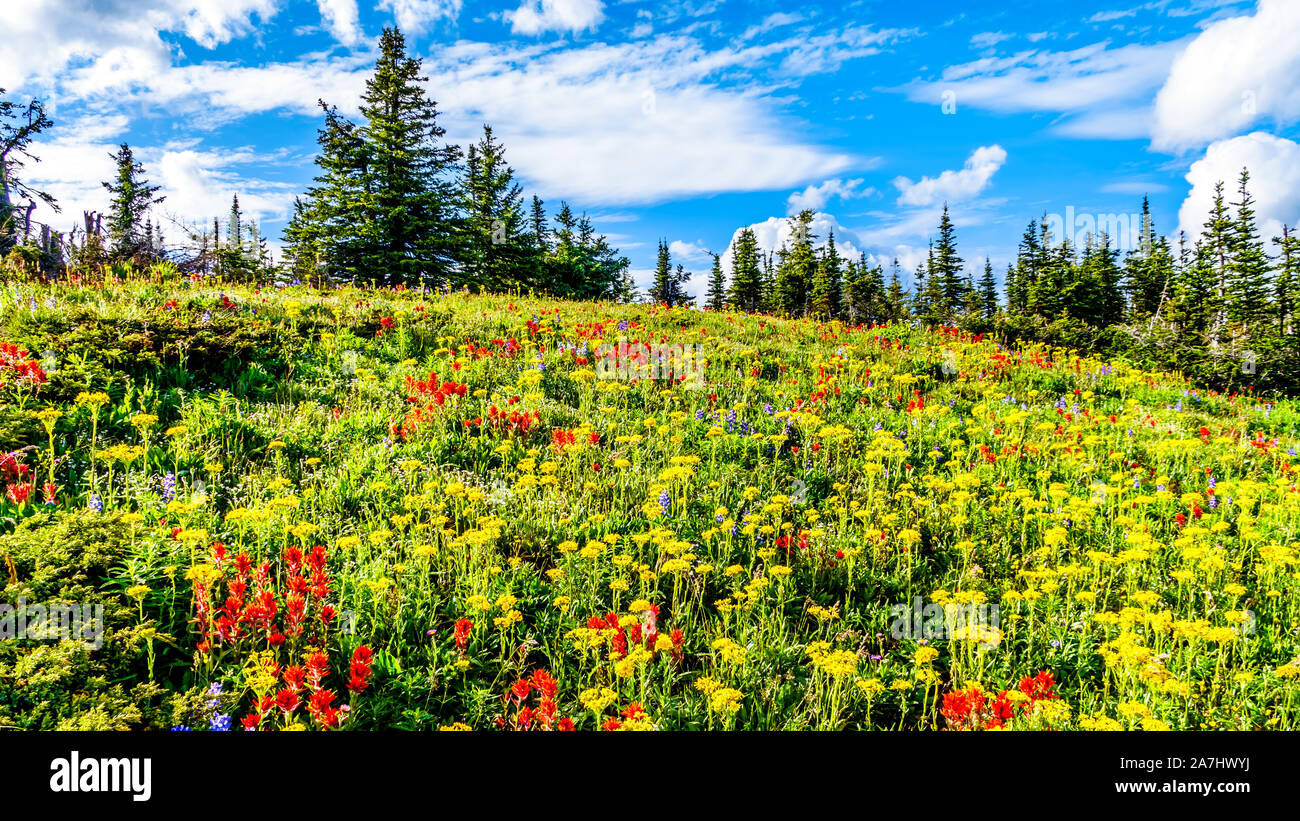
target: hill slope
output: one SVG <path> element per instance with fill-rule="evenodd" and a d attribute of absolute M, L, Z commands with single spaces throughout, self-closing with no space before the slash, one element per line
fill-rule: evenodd
<path fill-rule="evenodd" d="M 1298 640 L 1296 406 L 1200 393 L 1177 379 L 1052 350 L 1006 351 L 990 340 L 903 327 L 869 328 L 652 307 L 387 291 L 254 290 L 184 283 L 54 287 L 8 283 L 0 316 L 0 366 L 5 528 L 0 600 L 102 604 L 102 649 L 36 640 L 0 643 L 0 723 L 28 727 L 246 726 L 687 728 L 984 727 L 1295 728 Z M 649 342 L 708 360 L 637 376 L 636 345 Z"/>

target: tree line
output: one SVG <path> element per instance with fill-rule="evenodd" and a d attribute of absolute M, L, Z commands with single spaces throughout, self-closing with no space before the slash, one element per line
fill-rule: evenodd
<path fill-rule="evenodd" d="M 1219 182 L 1205 224 L 1196 238 L 1180 232 L 1174 241 L 1158 233 L 1146 198 L 1127 252 L 1104 230 L 1085 234 L 1080 248 L 1067 236 L 1055 237 L 1047 215 L 1029 222 L 1000 287 L 990 259 L 984 259 L 978 278 L 958 253 L 955 225 L 946 205 L 927 253 L 904 287 L 897 258 L 887 278 L 881 264 L 841 256 L 831 232 L 822 244 L 810 229 L 816 214 L 807 210 L 789 219 L 791 238 L 773 253 L 763 253 L 752 228 L 738 230 L 731 247 L 730 272 L 724 272 L 716 255 L 702 306 L 862 324 L 909 322 L 992 334 L 1008 342 L 1039 341 L 1184 373 L 1197 382 L 1223 389 L 1300 390 L 1300 329 L 1295 318 L 1300 291 L 1300 236 L 1287 224 L 1269 243 L 1262 238 L 1247 168 L 1242 170 L 1233 200 Z M 691 299 L 682 293 L 665 246 L 661 245 L 654 299 L 678 305 Z"/>

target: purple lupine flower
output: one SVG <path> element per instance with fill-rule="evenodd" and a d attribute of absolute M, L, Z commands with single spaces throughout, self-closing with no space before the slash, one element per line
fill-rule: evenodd
<path fill-rule="evenodd" d="M 162 478 L 162 488 L 160 494 L 163 500 L 169 502 L 174 500 L 176 495 L 176 478 L 174 474 L 169 472 Z"/>

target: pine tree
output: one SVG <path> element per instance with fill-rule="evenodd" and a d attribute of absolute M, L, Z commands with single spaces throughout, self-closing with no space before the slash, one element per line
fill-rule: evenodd
<path fill-rule="evenodd" d="M 162 202 L 166 198 L 156 195 L 160 188 L 147 182 L 142 164 L 135 160 L 132 150 L 128 144 L 124 143 L 110 157 L 117 168 L 115 180 L 101 183 L 111 196 L 110 210 L 108 217 L 108 233 L 117 254 L 122 258 L 133 258 L 146 253 L 144 230 L 148 211 L 154 205 Z"/>
<path fill-rule="evenodd" d="M 929 245 L 925 266 L 924 310 L 918 312 L 918 316 L 924 325 L 931 327 L 937 327 L 949 321 L 951 312 L 945 303 L 945 295 L 944 280 L 936 269 L 936 255 L 933 240 Z"/>
<path fill-rule="evenodd" d="M 630 301 L 636 292 L 629 273 L 630 262 L 608 243 L 606 238 L 596 233 L 585 212 L 577 223 L 576 297 L 580 299 L 608 299 Z"/>
<path fill-rule="evenodd" d="M 910 311 L 911 315 L 920 320 L 927 314 L 929 307 L 927 296 L 930 291 L 927 281 L 927 271 L 926 262 L 918 263 L 918 267 L 913 277 L 915 283 L 913 292 L 911 296 Z"/>
<path fill-rule="evenodd" d="M 1119 250 L 1111 247 L 1111 239 L 1108 233 L 1103 232 L 1099 242 L 1093 250 L 1091 279 L 1096 290 L 1094 301 L 1098 303 L 1096 313 L 1096 323 L 1102 326 L 1116 325 L 1124 321 L 1125 303 L 1122 287 L 1122 272 L 1118 265 Z"/>
<path fill-rule="evenodd" d="M 810 297 L 812 313 L 816 316 L 823 319 L 835 319 L 841 317 L 842 287 L 842 270 L 843 262 L 836 248 L 833 231 L 828 236 L 827 243 L 816 264 L 812 291 Z"/>
<path fill-rule="evenodd" d="M 983 274 L 979 283 L 979 306 L 984 319 L 993 319 L 997 312 L 998 304 L 997 285 L 990 259 L 987 256 Z"/>
<path fill-rule="evenodd" d="M 1265 326 L 1269 312 L 1269 264 L 1257 228 L 1253 198 L 1248 189 L 1250 174 L 1243 168 L 1239 181 L 1237 212 L 1232 228 L 1231 247 L 1232 255 L 1228 279 L 1230 292 L 1227 304 L 1228 319 L 1252 328 Z"/>
<path fill-rule="evenodd" d="M 1067 315 L 1096 327 L 1108 324 L 1108 316 L 1115 322 L 1123 318 L 1123 297 L 1119 287 L 1121 274 L 1116 263 L 1118 252 L 1110 247 L 1110 236 L 1104 231 L 1100 236 L 1088 235 L 1081 259 L 1076 263 L 1073 258 L 1061 261 L 1064 270 L 1058 274 L 1056 268 L 1052 268 L 1052 282 L 1061 281 L 1060 299 L 1056 307 Z"/>
<path fill-rule="evenodd" d="M 460 184 L 460 201 L 464 216 L 460 255 L 461 263 L 460 280 L 474 288 L 491 292 L 501 292 L 518 283 L 527 268 L 526 262 L 530 253 L 520 186 L 514 180 L 514 172 L 504 160 L 504 147 L 495 139 L 490 126 L 485 125 L 481 140 L 469 148 Z"/>
<path fill-rule="evenodd" d="M 963 259 L 957 254 L 955 232 L 955 228 L 950 217 L 948 206 L 945 204 L 941 215 L 938 242 L 933 248 L 932 262 L 929 267 L 929 274 L 937 290 L 938 302 L 936 313 L 946 318 L 950 318 L 960 312 L 965 304 L 965 284 L 962 274 Z"/>
<path fill-rule="evenodd" d="M 673 274 L 669 249 L 667 242 L 661 238 L 658 245 L 657 258 L 653 287 L 651 291 L 651 296 L 655 303 L 671 306 Z"/>
<path fill-rule="evenodd" d="M 815 214 L 809 209 L 791 218 L 792 235 L 789 243 L 780 250 L 776 274 L 776 294 L 777 310 L 788 316 L 803 316 L 808 313 L 812 295 L 812 289 L 818 262 L 813 246 L 815 237 L 811 232 L 811 224 Z"/>
<path fill-rule="evenodd" d="M 868 267 L 866 256 L 860 253 L 858 266 L 860 271 L 864 271 L 868 284 L 868 293 L 864 306 L 867 320 L 873 323 L 884 322 L 888 315 L 887 296 L 885 286 L 883 268 L 878 264 Z"/>
<path fill-rule="evenodd" d="M 1234 242 L 1234 227 L 1226 205 L 1223 182 L 1216 183 L 1212 207 L 1202 232 L 1201 246 L 1211 271 L 1212 290 L 1209 304 L 1211 319 L 1209 330 L 1211 344 L 1217 344 L 1226 316 L 1224 308 L 1226 304 L 1229 274 Z"/>
<path fill-rule="evenodd" d="M 1294 313 L 1297 299 L 1300 295 L 1300 271 L 1296 270 L 1300 262 L 1300 239 L 1291 228 L 1284 225 L 1281 237 L 1274 238 L 1273 242 L 1280 247 L 1275 285 L 1275 295 L 1277 306 L 1278 334 L 1285 337 L 1295 334 Z"/>
<path fill-rule="evenodd" d="M 890 322 L 901 322 L 909 319 L 907 307 L 907 295 L 901 280 L 901 267 L 898 259 L 894 258 L 892 263 L 890 284 L 887 292 L 886 299 L 887 310 L 886 317 Z"/>
<path fill-rule="evenodd" d="M 320 275 L 336 280 L 365 283 L 374 275 L 367 267 L 375 239 L 361 235 L 359 227 L 365 219 L 366 191 L 364 178 L 370 163 L 370 150 L 359 127 L 323 101 L 319 101 L 325 120 L 317 135 L 319 150 L 316 161 L 319 171 L 284 234 L 287 255 L 299 269 L 309 265 Z"/>
<path fill-rule="evenodd" d="M 1185 344 L 1199 346 L 1207 343 L 1212 326 L 1215 320 L 1217 304 L 1215 294 L 1217 285 L 1216 262 L 1212 247 L 1202 242 L 1197 242 L 1191 255 L 1191 259 L 1178 282 L 1175 293 L 1176 320 L 1179 326 L 1180 337 Z"/>
<path fill-rule="evenodd" d="M 727 297 L 727 287 L 726 278 L 721 265 L 719 254 L 711 254 L 713 261 L 706 296 L 706 304 L 709 309 L 715 311 L 720 311 L 724 309 Z"/>
<path fill-rule="evenodd" d="M 1067 298 L 1070 283 L 1075 280 L 1075 249 L 1067 237 L 1057 246 L 1050 245 L 1050 236 L 1044 235 L 1041 239 L 1039 250 L 1040 259 L 1034 265 L 1036 277 L 1029 289 L 1029 312 L 1050 319 L 1055 319 L 1068 307 Z M 1078 301 L 1071 296 L 1070 303 Z"/>
<path fill-rule="evenodd" d="M 232 205 L 227 225 L 227 245 L 237 249 L 242 247 L 243 233 L 242 212 L 240 207 L 237 193 L 232 196 Z"/>
<path fill-rule="evenodd" d="M 883 273 L 879 266 L 869 266 L 864 255 L 860 254 L 858 261 L 849 263 L 844 279 L 842 311 L 851 323 L 877 322 L 882 314 L 885 296 L 884 292 Z"/>
<path fill-rule="evenodd" d="M 317 255 L 330 276 L 355 282 L 440 284 L 453 277 L 460 250 L 454 184 L 448 175 L 460 155 L 459 147 L 440 143 L 445 131 L 437 124 L 437 108 L 422 86 L 421 60 L 407 56 L 404 39 L 396 28 L 385 28 L 379 42 L 379 57 L 361 100 L 362 124 L 353 123 L 322 101 L 325 123 L 319 133 L 318 175 L 292 233 L 286 232 L 285 241 L 294 243 L 288 254 L 294 261 Z"/>
<path fill-rule="evenodd" d="M 1046 217 L 1041 220 L 1031 220 L 1022 237 L 1018 250 L 1017 260 L 1013 268 L 1009 270 L 1006 283 L 1008 312 L 1015 314 L 1030 313 L 1030 294 L 1038 280 L 1042 251 L 1042 240 L 1046 231 Z"/>
<path fill-rule="evenodd" d="M 536 195 L 532 195 L 528 225 L 528 239 L 530 251 L 530 273 L 526 277 L 536 287 L 548 286 L 551 279 L 550 270 L 551 236 L 543 200 Z"/>
<path fill-rule="evenodd" d="M 743 228 L 736 238 L 732 250 L 730 303 L 736 309 L 747 312 L 755 312 L 761 309 L 763 293 L 763 278 L 756 235 L 751 228 Z"/>
<path fill-rule="evenodd" d="M 366 244 L 365 263 L 376 282 L 386 285 L 440 280 L 450 275 L 458 252 L 453 183 L 446 176 L 461 154 L 458 146 L 441 144 L 445 131 L 437 122 L 437 105 L 423 89 L 422 61 L 407 54 L 404 37 L 396 27 L 384 28 L 379 41 L 379 57 L 361 100 L 360 111 L 366 123 L 361 130 L 368 149 L 361 177 L 367 196 L 361 207 L 362 221 L 357 227 Z"/>
<path fill-rule="evenodd" d="M 317 227 L 307 212 L 307 205 L 301 197 L 295 197 L 292 214 L 283 233 L 284 245 L 283 264 L 291 277 L 320 284 L 319 279 L 323 266 L 321 262 L 322 255 L 321 239 L 316 232 Z M 214 236 L 220 236 L 214 226 Z"/>
<path fill-rule="evenodd" d="M 775 254 L 771 252 L 763 253 L 762 260 L 760 283 L 760 295 L 757 310 L 769 313 L 779 312 L 779 295 L 777 291 L 777 272 L 776 268 L 777 262 Z"/>

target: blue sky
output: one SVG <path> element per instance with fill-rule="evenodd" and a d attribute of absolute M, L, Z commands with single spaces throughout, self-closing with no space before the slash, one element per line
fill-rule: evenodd
<path fill-rule="evenodd" d="M 43 216 L 57 227 L 106 202 L 97 182 L 111 174 L 108 151 L 127 140 L 169 197 L 161 209 L 167 218 L 189 223 L 224 215 L 234 192 L 277 240 L 290 204 L 312 176 L 319 98 L 353 111 L 382 26 L 397 22 L 424 63 L 451 139 L 464 144 L 491 122 L 528 192 L 584 210 L 629 257 L 644 284 L 660 237 L 703 279 L 710 251 L 724 252 L 739 226 L 755 225 L 768 246 L 779 244 L 784 217 L 805 206 L 823 213 L 815 229 L 886 263 L 897 256 L 909 274 L 921 257 L 946 201 L 957 219 L 959 250 L 972 267 L 988 256 L 1003 269 L 1029 219 L 1051 213 L 1075 240 L 1097 224 L 1123 227 L 1148 193 L 1161 233 L 1198 228 L 1213 184 L 1250 165 L 1266 230 L 1300 221 L 1300 86 L 1300 3 L 1295 0 L 1166 0 L 1085 4 L 1057 0 L 911 3 L 861 0 L 847 4 L 725 0 L 508 0 L 29 0 L 0 7 L 0 88 L 47 99 L 58 127 L 37 147 L 44 161 L 27 174 L 61 199 L 64 214 Z"/>

